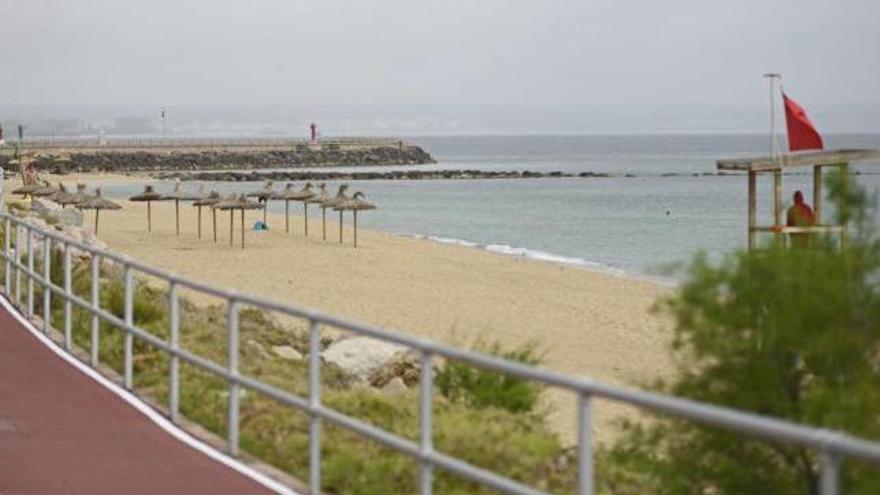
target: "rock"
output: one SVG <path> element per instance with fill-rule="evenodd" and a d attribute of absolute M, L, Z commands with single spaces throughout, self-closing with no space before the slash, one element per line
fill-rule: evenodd
<path fill-rule="evenodd" d="M 369 383 L 375 385 L 374 374 L 380 374 L 386 376 L 391 374 L 380 372 L 385 366 L 393 365 L 400 359 L 399 355 L 409 353 L 408 348 L 366 337 L 354 337 L 335 342 L 321 354 L 325 362 L 337 366 L 348 377 L 363 383 Z M 390 381 L 390 378 L 384 382 L 380 386 Z"/>
<path fill-rule="evenodd" d="M 64 208 L 62 206 L 52 201 L 42 198 L 34 198 L 31 204 L 31 209 L 36 212 L 44 215 L 48 213 L 60 211 Z"/>
<path fill-rule="evenodd" d="M 402 393 L 408 391 L 408 387 L 402 378 L 398 377 L 395 377 L 386 384 L 381 388 L 382 391 L 393 394 L 397 394 Z"/>
<path fill-rule="evenodd" d="M 258 358 L 262 360 L 267 359 L 269 356 L 267 352 L 263 346 L 258 342 L 252 339 L 246 339 L 244 343 L 244 354 L 248 356 L 253 356 Z"/>
<path fill-rule="evenodd" d="M 287 360 L 296 361 L 301 360 L 305 357 L 301 353 L 294 348 L 285 344 L 280 346 L 273 346 L 271 349 L 273 353 L 283 359 Z"/>
<path fill-rule="evenodd" d="M 407 348 L 396 353 L 384 364 L 372 372 L 369 378 L 370 385 L 379 388 L 383 388 L 395 379 L 399 379 L 403 381 L 404 385 L 411 386 L 419 382 L 420 375 L 420 362 L 415 352 Z"/>

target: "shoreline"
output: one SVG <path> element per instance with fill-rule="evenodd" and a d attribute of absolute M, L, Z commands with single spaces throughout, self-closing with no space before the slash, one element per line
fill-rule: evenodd
<path fill-rule="evenodd" d="M 234 246 L 229 246 L 228 213 L 218 214 L 218 243 L 211 242 L 211 214 L 203 215 L 203 239 L 196 239 L 196 209 L 188 204 L 181 207 L 181 236 L 174 235 L 174 202 L 153 203 L 153 233 L 146 233 L 146 206 L 111 196 L 124 209 L 102 214 L 100 238 L 112 250 L 157 267 L 212 284 L 291 303 L 414 335 L 465 347 L 479 340 L 500 342 L 508 348 L 539 342 L 546 369 L 634 387 L 674 373 L 668 345 L 671 339 L 670 322 L 650 310 L 658 299 L 670 294 L 670 287 L 619 272 L 615 274 L 556 261 L 464 246 L 359 228 L 359 248 L 352 248 L 350 215 L 344 226 L 345 245 L 338 244 L 338 215 L 330 214 L 327 223 L 328 241 L 322 241 L 320 215 L 310 214 L 310 237 L 303 237 L 303 219 L 299 209 L 291 217 L 291 234 L 284 233 L 284 214 L 268 213 L 269 232 L 247 232 L 247 250 L 239 248 L 240 218 L 235 216 Z M 543 401 L 553 427 L 567 443 L 576 438 L 576 397 L 558 390 L 547 389 Z M 594 431 L 600 441 L 614 439 L 616 419 L 641 417 L 632 407 L 598 401 Z M 143 182 L 139 177 L 105 175 L 80 175 L 79 180 L 90 183 Z M 51 182 L 73 182 L 73 176 L 49 177 Z M 248 227 L 263 213 L 247 212 Z M 198 298 L 197 305 L 220 303 L 209 298 Z M 86 212 L 84 225 L 91 226 L 93 214 Z M 8 181 L 7 192 L 16 182 Z"/>

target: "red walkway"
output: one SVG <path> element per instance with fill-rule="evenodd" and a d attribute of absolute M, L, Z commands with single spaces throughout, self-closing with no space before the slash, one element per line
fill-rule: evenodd
<path fill-rule="evenodd" d="M 0 495 L 75 494 L 255 494 L 272 493 L 265 487 L 176 439 L 118 396 L 61 358 L 49 349 L 0 305 Z"/>

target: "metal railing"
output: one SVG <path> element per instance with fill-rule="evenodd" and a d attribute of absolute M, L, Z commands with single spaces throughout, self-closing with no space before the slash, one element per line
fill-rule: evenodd
<path fill-rule="evenodd" d="M 135 337 L 169 355 L 169 417 L 174 422 L 179 422 L 180 364 L 182 360 L 228 382 L 227 452 L 235 457 L 239 452 L 239 411 L 242 386 L 309 415 L 309 493 L 320 494 L 322 423 L 328 421 L 418 460 L 420 468 L 419 494 L 432 494 L 434 468 L 440 468 L 508 494 L 536 495 L 544 492 L 433 449 L 432 421 L 433 359 L 438 356 L 574 392 L 578 397 L 578 495 L 594 494 L 594 461 L 591 431 L 593 398 L 602 398 L 772 442 L 792 444 L 819 451 L 821 495 L 839 494 L 840 462 L 849 457 L 880 467 L 880 444 L 835 431 L 808 427 L 789 422 L 657 393 L 639 391 L 554 372 L 450 346 L 251 295 L 215 287 L 161 270 L 121 255 L 82 244 L 55 232 L 39 228 L 7 213 L 0 213 L 4 226 L 4 247 L 0 255 L 5 263 L 4 293 L 29 319 L 34 317 L 34 282 L 43 286 L 43 331 L 51 332 L 51 296 L 61 297 L 63 305 L 63 346 L 69 351 L 72 346 L 72 306 L 83 308 L 91 315 L 90 365 L 98 365 L 99 321 L 104 320 L 124 331 L 123 387 L 133 389 L 133 344 Z M 322 326 L 329 326 L 414 349 L 420 354 L 420 433 L 418 443 L 324 406 L 320 386 L 320 339 Z M 303 397 L 241 374 L 238 367 L 239 349 L 239 313 L 243 304 L 309 321 L 308 397 Z M 227 305 L 227 335 L 228 361 L 225 367 L 179 347 L 179 291 L 181 287 L 224 299 Z M 133 278 L 136 271 L 168 283 L 170 334 L 166 341 L 133 324 Z M 121 265 L 124 279 L 124 314 L 122 319 L 100 307 L 98 294 L 101 259 Z M 87 252 L 91 260 L 91 298 L 87 301 L 72 292 L 72 250 Z M 63 252 L 63 288 L 50 281 L 52 244 Z M 34 272 L 34 247 L 38 238 L 43 244 L 43 273 Z M 26 279 L 26 303 L 22 305 L 22 274 Z"/>

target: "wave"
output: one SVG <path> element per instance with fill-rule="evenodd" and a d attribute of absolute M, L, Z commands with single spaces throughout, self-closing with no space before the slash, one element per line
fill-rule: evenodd
<path fill-rule="evenodd" d="M 510 256 L 522 257 L 534 260 L 579 267 L 623 277 L 637 277 L 637 275 L 599 262 L 591 261 L 577 257 L 573 257 L 521 247 L 516 247 L 503 244 L 482 244 L 461 239 L 419 234 L 403 236 L 407 238 L 425 240 L 445 244 L 479 249 L 498 254 Z"/>

